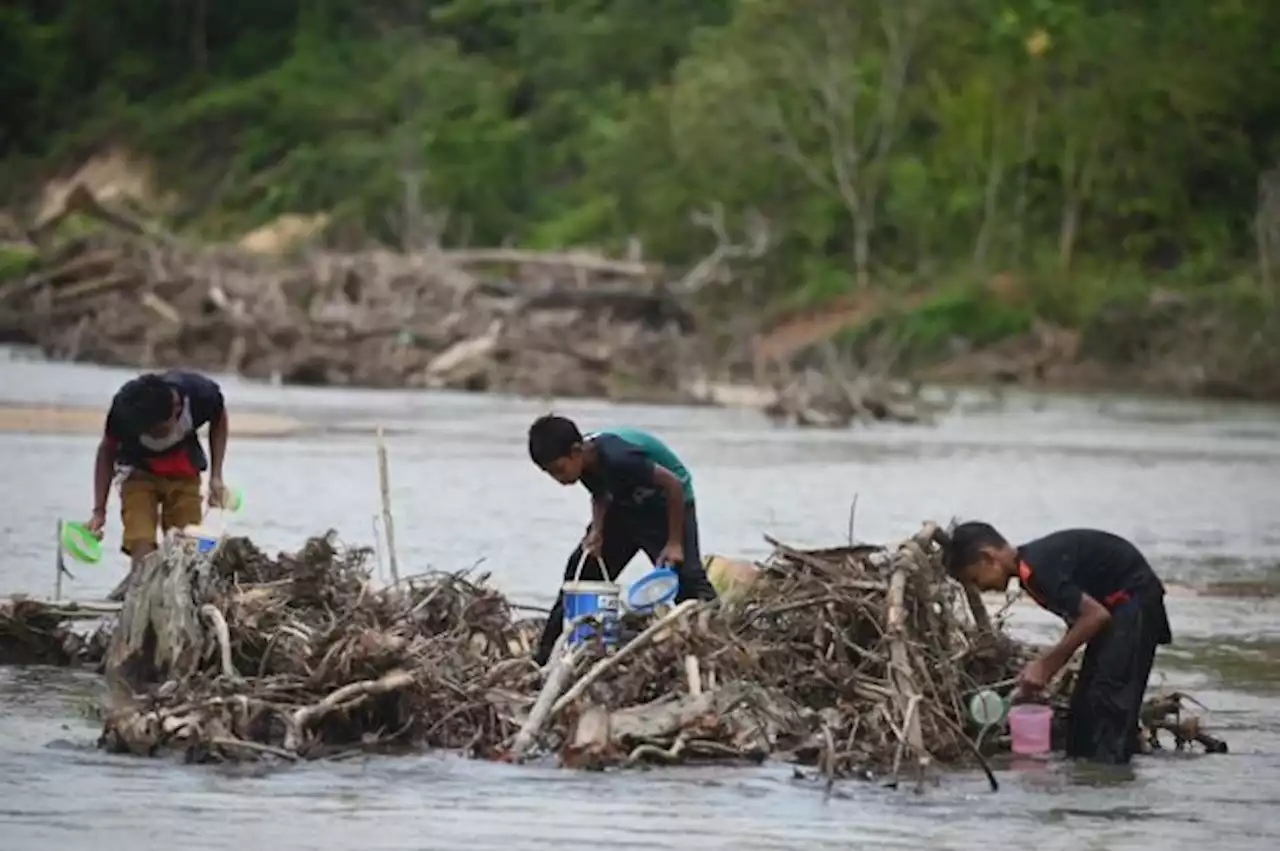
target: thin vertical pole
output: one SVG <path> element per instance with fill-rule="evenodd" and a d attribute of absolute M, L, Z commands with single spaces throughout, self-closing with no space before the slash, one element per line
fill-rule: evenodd
<path fill-rule="evenodd" d="M 380 423 L 376 429 L 376 442 L 379 483 L 383 522 L 387 545 L 389 565 L 393 584 L 399 584 L 399 571 L 394 539 L 394 532 L 389 491 L 390 491 L 387 454 L 385 445 L 383 429 Z"/>

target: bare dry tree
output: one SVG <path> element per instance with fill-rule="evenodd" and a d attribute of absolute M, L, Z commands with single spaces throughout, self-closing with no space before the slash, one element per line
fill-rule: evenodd
<path fill-rule="evenodd" d="M 715 239 L 715 247 L 685 273 L 675 287 L 676 291 L 682 294 L 694 294 L 708 286 L 726 283 L 731 272 L 730 267 L 734 260 L 759 260 L 772 248 L 773 237 L 770 222 L 754 208 L 746 213 L 744 229 L 745 242 L 737 242 L 730 236 L 723 205 L 719 202 L 713 202 L 706 211 L 695 210 L 689 218 L 694 225 L 710 232 Z"/>
<path fill-rule="evenodd" d="M 1063 201 L 1059 232 L 1059 264 L 1063 272 L 1069 271 L 1073 260 L 1084 204 L 1091 196 L 1095 178 L 1101 161 L 1101 141 L 1099 133 L 1084 136 L 1068 130 L 1062 160 L 1063 190 Z"/>
<path fill-rule="evenodd" d="M 816 188 L 840 201 L 850 216 L 853 230 L 853 266 L 859 288 L 869 284 L 873 235 L 877 220 L 877 208 L 887 175 L 887 161 L 903 130 L 903 92 L 923 23 L 934 0 L 881 0 L 864 4 L 818 2 L 804 5 L 807 19 L 792 36 L 779 36 L 770 49 L 775 54 L 763 82 L 772 95 L 763 96 L 756 112 L 758 122 L 772 140 L 779 156 L 799 171 Z M 868 58 L 873 51 L 884 59 L 876 64 Z"/>
<path fill-rule="evenodd" d="M 1255 237 L 1258 255 L 1259 273 L 1264 286 L 1270 289 L 1276 284 L 1276 268 L 1280 260 L 1280 164 L 1259 175 L 1257 209 L 1255 217 Z"/>

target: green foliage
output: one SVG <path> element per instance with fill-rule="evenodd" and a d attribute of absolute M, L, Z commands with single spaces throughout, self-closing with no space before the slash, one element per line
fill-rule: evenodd
<path fill-rule="evenodd" d="M 1154 283 L 1191 288 L 1222 301 L 1252 262 L 1258 175 L 1280 161 L 1280 4 L 1229 0 L 1142 0 L 1120 5 L 1093 0 L 865 0 L 275 0 L 133 0 L 110 8 L 84 0 L 16 0 L 0 11 L 0 174 L 30 179 L 88 141 L 119 141 L 159 162 L 165 183 L 186 199 L 176 223 L 219 236 L 236 234 L 284 213 L 327 212 L 341 238 L 399 244 L 410 235 L 417 211 L 448 214 L 445 241 L 618 248 L 637 237 L 650 257 L 690 264 L 715 245 L 694 215 L 719 204 L 730 238 L 740 238 L 750 215 L 770 222 L 773 250 L 751 268 L 753 297 L 800 307 L 859 290 L 936 290 L 929 306 L 892 320 L 929 350 L 958 335 L 979 342 L 1026 328 L 1033 314 L 1082 326 L 1113 300 L 1145 296 Z M 992 300 L 980 284 L 1003 272 L 1027 281 L 1028 303 L 1015 309 Z"/>
<path fill-rule="evenodd" d="M 0 288 L 10 283 L 21 280 L 32 267 L 38 255 L 32 247 L 23 244 L 0 242 Z"/>
<path fill-rule="evenodd" d="M 889 309 L 864 324 L 847 329 L 837 337 L 837 342 L 856 351 L 886 339 L 894 343 L 901 359 L 908 363 L 926 362 L 947 355 L 960 343 L 977 346 L 989 344 L 1030 330 L 1036 314 L 1030 305 L 1009 304 L 993 296 L 987 289 L 967 281 L 942 287 L 916 307 L 909 309 Z"/>

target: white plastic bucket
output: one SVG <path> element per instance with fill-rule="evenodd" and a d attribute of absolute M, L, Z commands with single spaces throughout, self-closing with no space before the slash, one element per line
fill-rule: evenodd
<path fill-rule="evenodd" d="M 211 557 L 226 536 L 226 518 L 224 510 L 215 508 L 207 512 L 202 523 L 185 527 L 182 531 L 183 535 L 191 541 L 197 553 Z"/>

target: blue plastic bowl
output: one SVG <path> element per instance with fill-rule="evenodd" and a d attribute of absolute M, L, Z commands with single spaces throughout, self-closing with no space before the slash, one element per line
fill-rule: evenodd
<path fill-rule="evenodd" d="M 639 579 L 629 587 L 627 595 L 627 605 L 634 611 L 645 613 L 653 611 L 657 606 L 671 602 L 677 596 L 679 588 L 679 580 L 677 572 L 669 567 L 659 566 Z"/>

